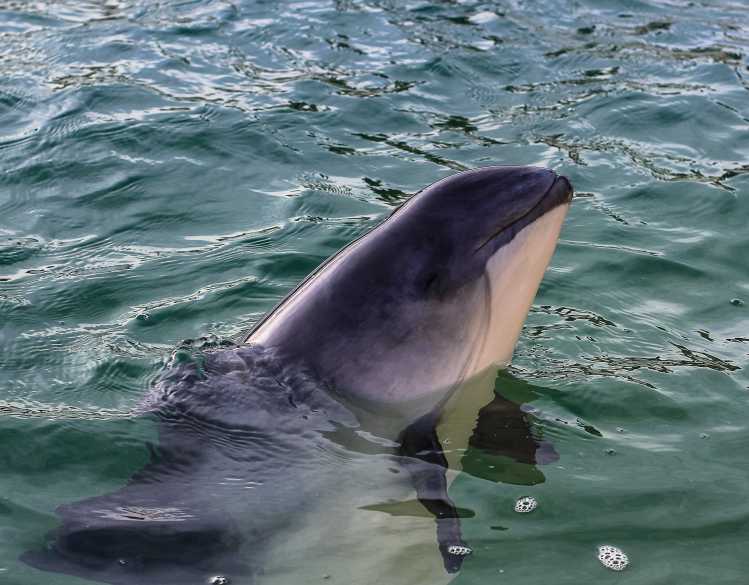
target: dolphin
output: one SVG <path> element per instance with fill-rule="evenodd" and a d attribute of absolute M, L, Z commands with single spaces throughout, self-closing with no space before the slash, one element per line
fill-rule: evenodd
<path fill-rule="evenodd" d="M 456 506 L 448 495 L 450 455 L 443 450 L 437 431 L 449 414 L 472 404 L 472 380 L 496 378 L 496 369 L 507 365 L 538 287 L 555 248 L 572 195 L 571 182 L 551 170 L 537 167 L 493 166 L 463 172 L 434 183 L 411 198 L 382 223 L 323 263 L 254 327 L 242 344 L 182 345 L 148 395 L 143 406 L 158 423 L 159 439 L 147 465 L 118 490 L 58 507 L 59 524 L 40 549 L 27 551 L 20 558 L 33 567 L 115 585 L 272 584 L 339 578 L 357 584 L 399 583 L 395 566 L 407 564 L 417 573 L 402 582 L 436 582 L 453 577 L 472 550 L 461 536 L 460 519 L 473 513 Z M 471 439 L 473 446 L 503 443 L 494 450 L 531 464 L 550 449 L 530 434 L 520 409 L 484 395 Z M 513 441 L 492 429 L 497 420 L 516 420 L 520 438 Z M 373 552 L 388 543 L 384 559 Z M 353 558 L 360 560 L 355 569 L 344 568 Z"/>

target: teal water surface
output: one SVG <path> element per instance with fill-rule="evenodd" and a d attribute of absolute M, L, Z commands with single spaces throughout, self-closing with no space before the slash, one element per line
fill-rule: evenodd
<path fill-rule="evenodd" d="M 373 226 L 420 188 L 456 171 L 492 164 L 535 164 L 553 167 L 571 178 L 577 193 L 557 250 L 524 328 L 511 371 L 501 375 L 496 388 L 528 409 L 528 416 L 559 453 L 560 460 L 543 468 L 545 482 L 527 487 L 495 470 L 499 463 L 468 452 L 450 495 L 476 514 L 462 523 L 474 553 L 454 583 L 581 583 L 730 585 L 749 582 L 749 375 L 749 4 L 736 1 L 631 0 L 473 1 L 312 0 L 305 2 L 4 0 L 0 10 L 0 584 L 84 584 L 74 577 L 40 573 L 16 560 L 56 524 L 57 505 L 118 488 L 147 460 L 153 424 L 131 414 L 175 347 L 186 338 L 238 339 L 321 261 Z M 622 574 L 605 570 L 595 558 L 598 544 L 615 544 L 629 555 L 630 565 Z M 514 500 L 526 494 L 538 498 L 539 510 L 521 517 L 512 511 Z"/>

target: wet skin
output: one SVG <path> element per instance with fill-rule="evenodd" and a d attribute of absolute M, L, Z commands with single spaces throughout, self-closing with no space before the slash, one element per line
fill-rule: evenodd
<path fill-rule="evenodd" d="M 232 574 L 232 583 L 262 581 L 264 560 L 286 533 L 293 533 L 300 517 L 340 469 L 331 453 L 376 451 L 391 457 L 437 524 L 436 541 L 447 573 L 459 571 L 467 548 L 461 536 L 458 510 L 447 494 L 446 461 L 436 432 L 446 404 L 462 384 L 493 363 L 506 363 L 553 248 L 563 213 L 573 194 L 568 181 L 550 171 L 533 167 L 490 167 L 449 177 L 422 191 L 378 227 L 337 254 L 300 285 L 253 330 L 244 345 L 178 353 L 145 402 L 159 424 L 159 445 L 148 464 L 120 490 L 59 507 L 61 526 L 50 535 L 46 549 L 27 552 L 22 559 L 32 566 L 118 585 L 182 583 L 203 584 L 213 573 Z M 538 453 L 551 453 L 530 433 L 526 415 L 514 404 L 498 396 L 480 411 L 470 445 L 534 466 Z M 523 262 L 535 266 L 524 282 Z"/>

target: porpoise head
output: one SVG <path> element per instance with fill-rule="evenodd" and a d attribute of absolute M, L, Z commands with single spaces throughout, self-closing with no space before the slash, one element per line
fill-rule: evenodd
<path fill-rule="evenodd" d="M 249 333 L 248 342 L 276 348 L 307 363 L 342 397 L 369 410 L 407 412 L 419 415 L 438 405 L 457 384 L 492 365 L 507 365 L 524 321 L 554 249 L 573 192 L 569 181 L 550 170 L 536 167 L 494 166 L 460 173 L 437 182 L 413 197 L 387 220 L 337 254 L 306 279 Z"/>

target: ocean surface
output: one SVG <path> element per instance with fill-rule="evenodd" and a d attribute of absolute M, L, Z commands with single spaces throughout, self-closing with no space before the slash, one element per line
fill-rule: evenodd
<path fill-rule="evenodd" d="M 422 187 L 457 171 L 493 164 L 547 165 L 570 177 L 577 192 L 552 261 L 523 331 L 512 367 L 497 380 L 561 457 L 541 468 L 545 481 L 531 485 L 498 472 L 492 458 L 473 458 L 474 471 L 458 475 L 449 492 L 458 505 L 476 513 L 463 521 L 464 537 L 475 550 L 454 583 L 732 585 L 749 582 L 749 179 L 749 4 L 738 0 L 399 1 L 395 0 L 280 1 L 0 0 L 0 582 L 4 585 L 81 585 L 82 579 L 39 572 L 17 561 L 20 553 L 43 544 L 58 505 L 116 489 L 144 464 L 157 433 L 152 422 L 131 415 L 173 351 L 185 339 L 237 340 L 320 262 L 383 219 Z M 615 545 L 630 556 L 628 569 L 618 574 L 599 565 L 596 546 Z M 515 498 L 531 495 L 540 503 L 532 514 L 513 513 Z"/>

